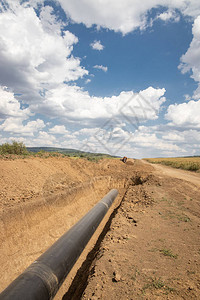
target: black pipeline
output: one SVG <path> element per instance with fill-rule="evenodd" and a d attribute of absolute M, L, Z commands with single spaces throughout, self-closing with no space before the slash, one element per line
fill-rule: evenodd
<path fill-rule="evenodd" d="M 42 300 L 53 299 L 58 290 L 92 236 L 119 192 L 115 189 L 113 189 L 101 200 L 79 221 L 67 232 L 60 238 L 44 253 L 35 261 L 17 278 L 0 294 L 0 300 Z"/>

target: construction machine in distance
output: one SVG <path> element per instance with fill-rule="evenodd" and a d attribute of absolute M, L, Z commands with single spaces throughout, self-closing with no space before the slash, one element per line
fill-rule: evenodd
<path fill-rule="evenodd" d="M 120 160 L 124 163 L 126 163 L 127 159 L 127 157 L 125 156 L 121 159 Z"/>

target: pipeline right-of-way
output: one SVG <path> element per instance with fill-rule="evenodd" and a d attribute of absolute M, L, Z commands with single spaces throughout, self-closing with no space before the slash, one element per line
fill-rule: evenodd
<path fill-rule="evenodd" d="M 113 189 L 102 199 L 78 222 L 67 232 L 59 239 L 43 254 L 35 261 L 17 278 L 0 294 L 0 300 L 46 300 L 53 299 L 63 282 L 82 252 L 97 228 L 118 194 L 118 190 Z"/>

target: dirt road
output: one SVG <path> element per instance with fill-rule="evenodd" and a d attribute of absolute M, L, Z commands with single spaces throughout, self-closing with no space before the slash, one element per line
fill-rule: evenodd
<path fill-rule="evenodd" d="M 159 174 L 163 174 L 171 177 L 178 178 L 196 185 L 196 186 L 200 186 L 200 173 L 190 172 L 179 169 L 176 169 L 171 167 L 163 166 L 165 165 L 153 164 L 155 171 L 157 170 L 156 174 L 159 176 Z M 147 162 L 143 161 L 143 163 L 147 163 L 148 164 Z"/>
<path fill-rule="evenodd" d="M 57 295 L 55 299 L 112 299 L 200 299 L 200 242 L 199 238 L 200 222 L 200 200 L 199 174 L 177 170 L 162 166 L 152 165 L 139 160 L 125 164 L 117 160 L 104 160 L 97 163 L 89 162 L 83 159 L 74 160 L 67 158 L 53 158 L 43 159 L 35 158 L 31 159 L 8 161 L 0 161 L 1 237 L 1 249 L 0 262 L 2 271 L 0 275 L 1 291 L 5 287 L 82 216 L 104 195 L 112 188 L 118 188 L 120 193 L 112 210 L 108 223 L 101 224 L 101 231 L 105 225 L 103 236 L 97 241 L 100 231 L 95 235 L 92 243 L 87 251 L 91 252 L 82 266 L 80 261 Z M 75 277 L 69 289 L 69 285 L 74 275 Z M 75 274 L 80 266 L 79 272 Z"/>

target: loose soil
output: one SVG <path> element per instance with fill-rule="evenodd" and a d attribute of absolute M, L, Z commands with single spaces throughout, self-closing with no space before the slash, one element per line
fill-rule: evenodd
<path fill-rule="evenodd" d="M 13 160 L 0 160 L 0 185 L 1 247 L 0 262 L 1 266 L 0 285 L 1 291 L 31 263 L 91 208 L 99 200 L 111 189 L 116 187 L 120 192 L 106 220 L 101 225 L 99 231 L 94 235 L 92 243 L 78 263 L 58 293 L 55 299 L 94 299 L 189 299 L 200 299 L 200 242 L 199 238 L 200 222 L 200 174 L 172 169 L 167 167 L 154 165 L 138 160 L 129 160 L 127 165 L 116 159 L 106 159 L 96 163 L 81 159 L 59 158 L 36 158 Z"/>
<path fill-rule="evenodd" d="M 175 170 L 167 167 L 154 165 L 154 170 L 144 177 L 143 171 L 138 173 L 138 181 L 134 178 L 127 191 L 116 216 L 112 221 L 110 228 L 101 244 L 96 261 L 90 266 L 87 288 L 83 293 L 81 299 L 159 299 L 200 299 L 200 241 L 199 237 L 200 225 L 200 179 L 199 175 L 184 171 Z M 144 162 L 144 169 L 148 165 Z"/>

